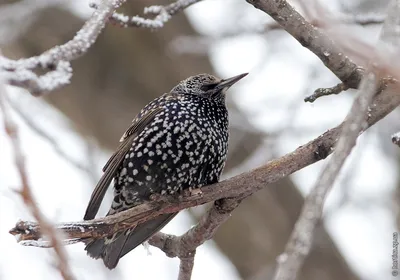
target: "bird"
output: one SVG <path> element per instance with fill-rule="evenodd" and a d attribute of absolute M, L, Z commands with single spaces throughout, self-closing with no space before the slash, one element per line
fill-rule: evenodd
<path fill-rule="evenodd" d="M 119 146 L 103 168 L 103 173 L 92 194 L 84 216 L 84 220 L 90 220 L 95 218 L 106 192 L 112 181 L 114 186 L 114 195 L 110 210 L 106 215 L 112 215 L 143 203 L 150 200 L 150 195 L 176 195 L 187 189 L 191 190 L 218 182 L 226 162 L 228 147 L 228 113 L 225 100 L 225 93 L 230 87 L 249 73 L 244 73 L 228 79 L 221 79 L 209 74 L 199 74 L 188 78 L 180 82 L 168 92 L 153 100 L 140 111 L 121 138 Z M 87 254 L 94 259 L 101 258 L 107 268 L 114 269 L 122 257 L 162 229 L 177 213 L 161 215 L 127 230 L 123 230 L 105 238 L 90 238 L 85 241 Z"/>

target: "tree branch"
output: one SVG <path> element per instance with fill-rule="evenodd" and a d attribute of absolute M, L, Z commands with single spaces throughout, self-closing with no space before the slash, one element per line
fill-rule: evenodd
<path fill-rule="evenodd" d="M 364 70 L 356 65 L 350 58 L 343 54 L 343 50 L 323 32 L 304 19 L 287 1 L 283 0 L 278 1 L 270 0 L 245 0 L 250 4 L 268 14 L 301 44 L 315 54 L 325 65 L 329 69 L 348 87 L 356 89 L 359 85 L 364 73 Z"/>
<path fill-rule="evenodd" d="M 144 14 L 147 15 L 151 14 L 155 17 L 152 19 L 136 16 L 131 17 L 117 12 L 113 13 L 110 19 L 113 23 L 117 24 L 123 27 L 136 27 L 156 29 L 162 28 L 174 15 L 192 5 L 203 0 L 177 0 L 177 1 L 165 6 L 159 6 L 159 5 L 147 7 L 144 10 Z M 98 9 L 98 5 L 93 2 L 90 6 L 95 9 Z"/>
<path fill-rule="evenodd" d="M 344 83 L 340 83 L 335 86 L 330 88 L 318 88 L 317 91 L 316 89 L 312 95 L 308 96 L 304 99 L 305 102 L 309 102 L 312 103 L 317 99 L 323 96 L 333 95 L 334 94 L 338 94 L 342 92 L 342 91 L 346 91 L 348 88 Z"/>
<path fill-rule="evenodd" d="M 344 123 L 342 132 L 334 153 L 328 164 L 326 165 L 317 181 L 316 185 L 307 197 L 299 218 L 286 246 L 285 251 L 279 258 L 274 280 L 292 280 L 296 279 L 298 272 L 303 264 L 311 249 L 314 236 L 315 229 L 322 215 L 322 211 L 325 200 L 334 183 L 336 178 L 344 163 L 356 143 L 356 140 L 362 130 L 367 114 L 368 106 L 376 93 L 377 85 L 377 80 L 375 74 L 367 74 L 360 86 L 359 93 Z"/>
<path fill-rule="evenodd" d="M 63 247 L 57 232 L 44 216 L 37 205 L 32 194 L 25 165 L 25 159 L 22 150 L 18 130 L 16 125 L 9 115 L 8 109 L 6 105 L 6 92 L 4 84 L 0 81 L 0 108 L 3 114 L 4 127 L 7 134 L 10 139 L 14 153 L 15 162 L 21 181 L 22 189 L 17 191 L 21 196 L 25 205 L 29 208 L 34 218 L 37 220 L 43 234 L 50 239 L 50 243 L 54 248 L 57 258 L 57 267 L 61 274 L 64 280 L 72 280 L 74 279 L 69 268 L 67 255 Z"/>
<path fill-rule="evenodd" d="M 76 34 L 73 39 L 60 46 L 56 46 L 45 52 L 40 55 L 25 59 L 13 60 L 0 56 L 0 77 L 5 83 L 24 88 L 30 91 L 32 95 L 39 96 L 60 88 L 70 83 L 72 75 L 72 70 L 70 62 L 86 53 L 95 42 L 107 23 L 109 19 L 123 26 L 131 26 L 151 28 L 161 28 L 172 16 L 193 4 L 202 0 L 179 0 L 166 6 L 151 6 L 145 9 L 145 14 L 150 14 L 155 15 L 155 19 L 146 19 L 137 16 L 130 18 L 114 11 L 127 0 L 103 0 L 98 4 L 90 4 L 95 10 L 91 17 Z M 37 75 L 33 70 L 40 69 L 47 71 L 42 75 Z"/>
<path fill-rule="evenodd" d="M 4 57 L 0 57 L 0 77 L 7 83 L 16 86 L 24 88 L 30 91 L 32 95 L 38 96 L 48 92 L 52 91 L 68 84 L 72 76 L 72 69 L 69 62 L 75 59 L 86 53 L 96 40 L 98 36 L 104 28 L 108 19 L 113 13 L 125 0 L 102 0 L 99 5 L 99 8 L 95 11 L 91 17 L 76 34 L 73 39 L 63 45 L 54 47 L 40 55 L 25 59 L 11 60 Z M 32 71 L 39 68 L 49 72 L 39 76 Z"/>
<path fill-rule="evenodd" d="M 372 72 L 375 66 L 379 64 L 378 56 L 371 59 L 369 68 L 367 73 L 363 78 L 358 91 L 358 95 L 344 123 L 342 132 L 334 153 L 331 159 L 321 173 L 315 186 L 307 197 L 299 218 L 296 223 L 293 231 L 286 246 L 285 251 L 278 259 L 278 265 L 275 273 L 274 280 L 293 280 L 297 278 L 298 273 L 311 249 L 315 231 L 317 224 L 322 216 L 323 206 L 327 196 L 333 185 L 345 161 L 350 154 L 356 143 L 357 138 L 364 128 L 365 121 L 368 117 L 369 105 L 373 99 L 374 95 L 379 94 L 381 90 L 387 89 L 391 80 L 384 80 L 382 86 L 380 83 L 376 74 Z M 392 1 L 391 8 L 388 15 L 381 33 L 380 40 L 378 47 L 382 47 L 382 43 L 388 44 L 390 48 L 384 48 L 388 53 L 385 55 L 391 56 L 394 60 L 397 55 L 397 50 L 400 45 L 399 37 L 400 33 L 399 29 L 400 19 L 398 15 L 400 11 L 400 3 L 397 1 Z"/>
<path fill-rule="evenodd" d="M 213 185 L 203 187 L 194 193 L 189 194 L 185 193 L 179 197 L 167 196 L 157 197 L 152 201 L 113 215 L 89 221 L 58 224 L 57 228 L 63 232 L 69 242 L 77 242 L 87 238 L 98 238 L 108 236 L 114 232 L 130 228 L 165 213 L 174 213 L 183 209 L 203 204 L 224 198 L 229 198 L 217 203 L 219 210 L 215 205 L 202 220 L 200 224 L 188 231 L 186 238 L 193 236 L 190 242 L 194 242 L 199 245 L 211 237 L 220 224 L 228 218 L 233 209 L 239 204 L 239 200 L 265 187 L 269 184 L 327 157 L 333 150 L 340 133 L 345 122 L 329 130 L 317 138 L 298 148 L 294 151 L 282 157 L 273 160 L 263 166 Z M 373 101 L 374 106 L 370 108 L 365 126 L 363 131 L 384 117 L 400 104 L 400 94 L 388 89 L 376 96 Z M 23 245 L 42 246 L 40 227 L 35 223 L 21 221 L 9 232 L 17 236 L 17 240 Z M 173 247 L 172 254 L 178 256 L 180 248 Z M 218 218 L 220 221 L 212 222 Z M 208 228 L 203 224 L 209 224 Z M 220 209 L 225 209 L 221 213 Z"/>

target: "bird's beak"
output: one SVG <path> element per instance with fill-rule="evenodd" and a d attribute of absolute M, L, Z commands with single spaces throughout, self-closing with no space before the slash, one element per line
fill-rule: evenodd
<path fill-rule="evenodd" d="M 219 90 L 226 89 L 230 87 L 234 84 L 240 80 L 244 77 L 248 75 L 248 73 L 244 73 L 230 78 L 221 80 L 221 81 L 217 86 L 217 87 Z"/>

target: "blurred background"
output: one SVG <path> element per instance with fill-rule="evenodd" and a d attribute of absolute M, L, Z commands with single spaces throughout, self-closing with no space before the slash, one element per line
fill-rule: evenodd
<path fill-rule="evenodd" d="M 354 97 L 354 91 L 344 92 L 337 96 L 324 97 L 311 104 L 302 101 L 318 87 L 330 87 L 339 82 L 320 60 L 282 30 L 276 27 L 269 17 L 242 0 L 204 0 L 174 17 L 162 29 L 155 31 L 135 28 L 125 29 L 109 24 L 90 52 L 72 63 L 74 75 L 70 85 L 43 98 L 35 98 L 25 91 L 8 86 L 13 116 L 19 127 L 32 189 L 41 209 L 52 222 L 81 220 L 92 190 L 101 174 L 101 168 L 117 146 L 119 138 L 142 107 L 154 98 L 169 90 L 181 80 L 195 74 L 206 72 L 225 78 L 245 72 L 251 73 L 230 91 L 228 103 L 230 111 L 231 135 L 228 162 L 223 176 L 227 178 L 261 165 L 271 159 L 284 155 L 340 123 L 346 115 Z M 399 231 L 399 179 L 400 161 L 398 148 L 391 143 L 390 135 L 400 129 L 398 109 L 366 132 L 358 141 L 328 199 L 312 250 L 298 279 L 304 280 L 369 279 L 391 279 L 392 234 Z M 305 196 L 313 186 L 324 162 L 320 162 L 272 185 L 246 199 L 217 233 L 214 239 L 199 248 L 196 256 L 193 279 L 239 279 L 248 280 L 269 279 L 273 273 L 277 257 L 281 254 L 301 208 Z M 91 14 L 88 1 L 36 0 L 0 0 L 0 47 L 3 55 L 15 59 L 39 54 L 70 39 Z M 8 232 L 17 220 L 33 219 L 15 190 L 20 188 L 9 140 L 2 127 L 0 134 L 0 279 L 62 279 L 54 266 L 52 250 L 20 246 Z M 86 257 L 82 244 L 67 246 L 71 269 L 77 279 L 177 279 L 179 260 L 168 258 L 156 248 L 141 246 L 123 258 L 115 270 L 107 271 L 101 262 Z M 330 1 L 319 2 L 334 15 L 384 15 L 388 0 Z M 162 231 L 180 235 L 193 226 L 205 210 L 207 206 L 183 211 Z M 341 32 L 374 45 L 381 29 L 381 24 L 361 26 L 349 24 Z M 145 6 L 170 3 L 164 0 L 128 1 L 120 10 L 129 15 L 141 14 Z M 102 216 L 106 213 L 111 202 L 111 190 L 102 206 Z"/>

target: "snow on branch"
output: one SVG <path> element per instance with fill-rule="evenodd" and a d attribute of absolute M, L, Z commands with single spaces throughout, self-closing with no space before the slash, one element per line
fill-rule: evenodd
<path fill-rule="evenodd" d="M 138 16 L 127 16 L 120 13 L 114 13 L 110 18 L 110 20 L 119 25 L 123 27 L 141 27 L 145 28 L 158 29 L 163 27 L 165 23 L 172 19 L 170 18 L 179 12 L 196 3 L 203 0 L 177 0 L 177 1 L 165 6 L 156 5 L 144 8 L 144 15 L 152 15 L 155 17 L 153 19 L 145 18 Z M 92 2 L 91 7 L 98 10 L 98 5 L 93 3 Z"/>
<path fill-rule="evenodd" d="M 72 69 L 69 61 L 76 59 L 85 53 L 92 46 L 103 29 L 108 19 L 112 14 L 125 0 L 102 0 L 98 8 L 89 19 L 70 41 L 60 46 L 56 46 L 45 52 L 40 55 L 24 59 L 12 60 L 4 57 L 0 57 L 0 78 L 6 83 L 24 88 L 30 91 L 32 95 L 38 96 L 49 92 L 69 84 L 72 74 Z M 49 72 L 42 75 L 38 75 L 33 71 L 36 69 L 42 69 Z"/>
<path fill-rule="evenodd" d="M 220 225 L 228 219 L 234 209 L 239 205 L 241 200 L 261 189 L 303 168 L 327 157 L 332 151 L 342 131 L 345 121 L 338 126 L 329 130 L 317 138 L 298 148 L 294 151 L 282 157 L 275 159 L 260 167 L 210 186 L 205 186 L 194 192 L 185 192 L 180 196 L 153 196 L 151 201 L 119 213 L 94 220 L 59 224 L 55 227 L 62 232 L 66 238 L 64 242 L 68 244 L 79 242 L 87 238 L 99 238 L 107 236 L 117 231 L 127 229 L 166 213 L 174 213 L 187 208 L 215 201 L 213 206 L 197 225 L 181 236 L 177 237 L 163 234 L 157 234 L 149 240 L 150 244 L 159 248 L 172 257 L 177 256 L 185 261 L 181 264 L 181 269 L 189 268 L 191 260 L 197 247 L 212 237 Z M 387 90 L 374 97 L 373 104 L 369 111 L 368 116 L 361 132 L 365 130 L 387 115 L 400 104 L 400 96 L 394 91 Z M 10 230 L 10 234 L 14 235 L 22 245 L 41 247 L 47 247 L 51 244 L 42 237 L 42 230 L 40 224 L 32 222 L 19 221 L 14 228 Z"/>
<path fill-rule="evenodd" d="M 0 56 L 0 77 L 5 83 L 24 88 L 30 91 L 32 95 L 39 96 L 50 92 L 69 84 L 72 76 L 72 70 L 70 62 L 75 59 L 86 53 L 91 46 L 95 43 L 99 35 L 104 28 L 109 19 L 123 26 L 132 26 L 152 28 L 161 28 L 172 16 L 193 4 L 202 0 L 179 0 L 166 6 L 151 6 L 144 9 L 145 14 L 150 14 L 155 15 L 155 19 L 146 19 L 137 16 L 130 18 L 114 11 L 127 0 L 103 0 L 98 4 L 90 4 L 95 10 L 93 14 L 89 19 L 70 41 L 60 46 L 56 46 L 45 52 L 37 56 L 24 59 L 13 60 Z M 44 75 L 37 75 L 34 70 L 41 69 L 47 71 Z"/>
<path fill-rule="evenodd" d="M 62 45 L 54 47 L 37 56 L 24 59 L 12 60 L 0 55 L 0 77 L 5 83 L 24 88 L 30 91 L 32 95 L 39 96 L 50 92 L 69 84 L 72 76 L 72 70 L 70 62 L 86 53 L 95 42 L 109 20 L 116 22 L 124 26 L 133 26 L 151 28 L 160 28 L 175 14 L 193 4 L 202 0 L 180 0 L 165 6 L 152 6 L 145 8 L 145 14 L 155 15 L 155 19 L 146 19 L 137 16 L 130 18 L 114 11 L 127 0 L 103 0 L 98 4 L 91 4 L 95 9 L 94 13 L 70 41 Z M 34 72 L 38 69 L 41 69 L 47 72 L 43 75 L 39 75 Z"/>

